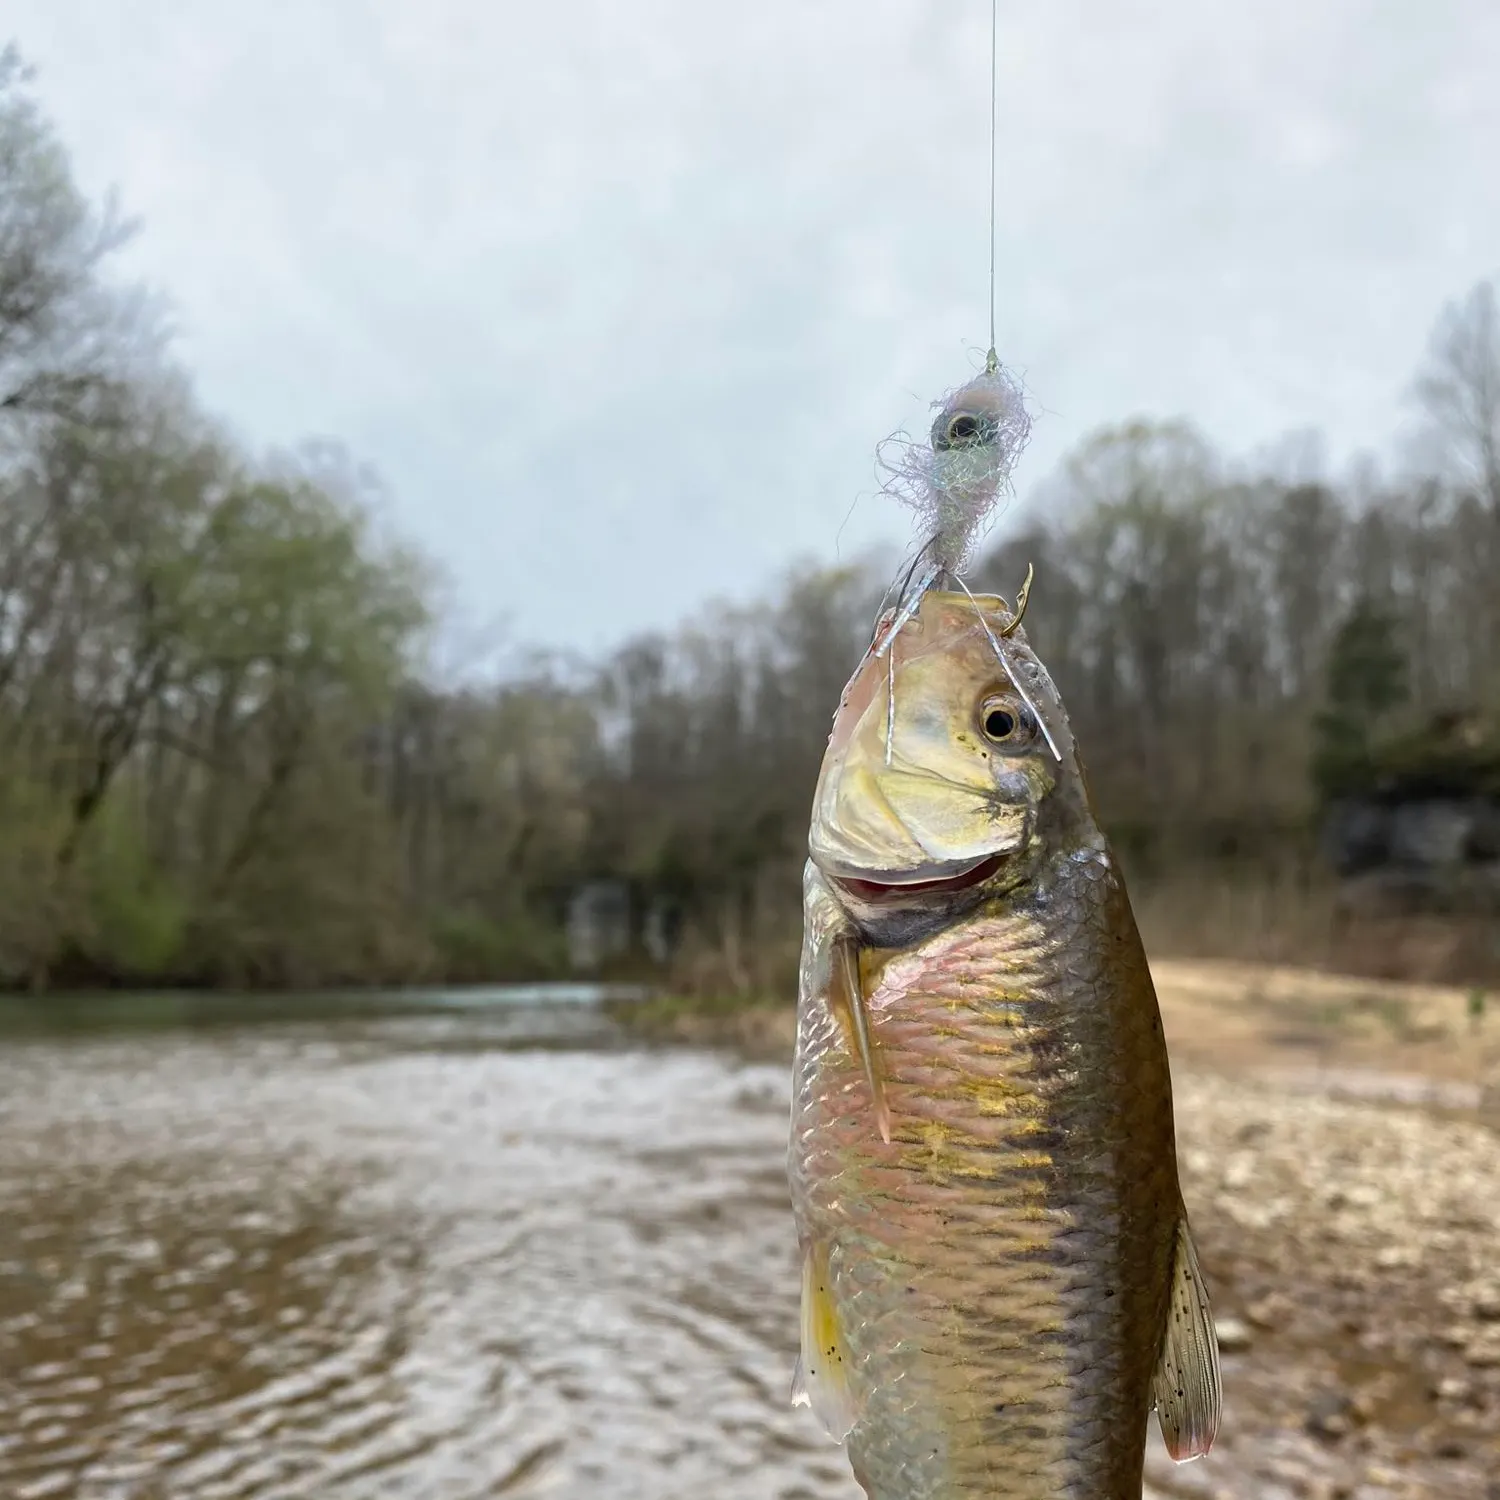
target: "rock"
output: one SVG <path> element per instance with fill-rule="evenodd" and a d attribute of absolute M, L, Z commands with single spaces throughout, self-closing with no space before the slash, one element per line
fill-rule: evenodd
<path fill-rule="evenodd" d="M 1479 1369 L 1500 1368 L 1500 1330 L 1492 1327 L 1471 1337 L 1466 1343 L 1463 1350 L 1466 1363 L 1472 1368 Z"/>
<path fill-rule="evenodd" d="M 1352 798 L 1333 801 L 1325 814 L 1319 840 L 1324 857 L 1340 875 L 1348 876 L 1379 867 L 1389 859 L 1391 838 L 1391 817 L 1389 809 L 1365 800 Z"/>
<path fill-rule="evenodd" d="M 1222 1492 L 1219 1481 L 1224 1477 L 1222 1473 L 1223 1457 L 1217 1446 L 1208 1460 L 1175 1465 L 1162 1448 L 1153 1444 L 1148 1451 L 1145 1469 L 1146 1495 L 1154 1494 L 1165 1500 L 1169 1496 L 1174 1500 L 1217 1500 Z"/>
<path fill-rule="evenodd" d="M 1348 1500 L 1350 1493 L 1349 1487 L 1344 1483 L 1326 1478 L 1314 1478 L 1305 1481 L 1302 1486 L 1302 1492 L 1307 1500 Z"/>
<path fill-rule="evenodd" d="M 1222 1353 L 1238 1353 L 1250 1349 L 1253 1340 L 1251 1331 L 1248 1325 L 1241 1319 L 1231 1316 L 1215 1319 L 1215 1326 L 1219 1348 Z"/>
<path fill-rule="evenodd" d="M 1425 868 L 1458 865 L 1464 861 L 1479 815 L 1478 804 L 1466 801 L 1434 799 L 1408 803 L 1394 809 L 1389 827 L 1390 855 L 1395 863 Z"/>
<path fill-rule="evenodd" d="M 1434 1393 L 1439 1400 L 1461 1402 L 1468 1399 L 1472 1391 L 1471 1382 L 1458 1377 L 1446 1377 L 1438 1382 Z"/>
<path fill-rule="evenodd" d="M 1246 1310 L 1246 1318 L 1253 1327 L 1266 1330 L 1284 1326 L 1295 1312 L 1295 1308 L 1290 1298 L 1279 1292 L 1273 1292 L 1251 1304 Z"/>
<path fill-rule="evenodd" d="M 1478 1107 L 1479 1118 L 1489 1123 L 1500 1127 L 1500 1071 L 1496 1071 L 1492 1076 L 1487 1077 L 1482 1085 Z"/>
<path fill-rule="evenodd" d="M 1342 1393 L 1330 1392 L 1316 1398 L 1310 1407 L 1304 1422 L 1305 1429 L 1314 1436 L 1335 1441 L 1346 1435 L 1351 1429 L 1350 1415 L 1351 1407 L 1350 1399 Z"/>
<path fill-rule="evenodd" d="M 1234 1154 L 1225 1164 L 1223 1172 L 1223 1179 L 1225 1186 L 1232 1190 L 1242 1188 L 1248 1185 L 1254 1176 L 1256 1163 L 1254 1154 L 1248 1151 L 1241 1151 Z"/>

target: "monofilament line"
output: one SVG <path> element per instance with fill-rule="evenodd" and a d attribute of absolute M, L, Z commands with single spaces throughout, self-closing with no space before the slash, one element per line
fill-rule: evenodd
<path fill-rule="evenodd" d="M 996 202 L 997 162 L 998 68 L 998 0 L 991 0 L 991 76 L 990 209 L 989 304 L 989 348 L 987 356 L 987 369 L 991 374 L 997 369 L 995 300 L 996 236 L 997 209 Z"/>

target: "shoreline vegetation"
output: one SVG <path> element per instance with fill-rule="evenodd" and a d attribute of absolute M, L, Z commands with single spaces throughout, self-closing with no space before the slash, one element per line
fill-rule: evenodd
<path fill-rule="evenodd" d="M 128 223 L 83 197 L 15 49 L 0 61 L 0 989 L 39 991 L 164 988 L 288 991 L 582 978 L 639 980 L 685 995 L 750 997 L 794 990 L 808 805 L 834 704 L 862 650 L 895 556 L 794 569 L 754 605 L 709 605 L 672 630 L 639 634 L 594 660 L 514 647 L 503 665 L 460 684 L 436 665 L 442 598 L 432 562 L 384 533 L 385 492 L 358 459 L 329 441 L 271 454 L 248 453 L 198 402 L 173 353 L 160 298 L 116 274 Z M 1482 282 L 1441 312 L 1415 383 L 1414 465 L 1387 470 L 1371 458 L 1332 476 L 1305 435 L 1246 462 L 1224 456 L 1187 422 L 1130 420 L 1086 436 L 975 567 L 973 587 L 1009 594 L 1035 565 L 1028 629 L 1070 708 L 1102 822 L 1118 849 L 1151 951 L 1361 969 L 1391 977 L 1493 982 L 1500 974 L 1493 909 L 1396 914 L 1351 909 L 1321 845 L 1329 805 L 1352 790 L 1382 796 L 1381 746 L 1424 744 L 1436 718 L 1476 726 L 1458 797 L 1493 799 L 1471 821 L 1490 871 L 1500 870 L 1500 590 L 1500 321 L 1494 285 Z M 602 887 L 618 895 L 606 942 L 580 958 L 579 909 Z"/>

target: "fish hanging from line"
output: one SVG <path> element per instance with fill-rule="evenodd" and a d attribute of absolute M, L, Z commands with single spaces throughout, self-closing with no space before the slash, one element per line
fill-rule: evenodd
<path fill-rule="evenodd" d="M 1154 988 L 1120 872 L 1095 817 L 1063 702 L 1020 626 L 1025 601 L 971 594 L 960 573 L 1026 436 L 1018 388 L 992 358 L 989 370 L 943 402 L 928 447 L 910 446 L 893 468 L 896 493 L 919 511 L 927 534 L 913 569 L 841 698 L 818 781 L 809 833 L 789 1173 L 802 1265 L 801 1351 L 793 1392 L 842 1443 L 869 1500 L 1139 1500 L 1151 1410 L 1175 1459 L 1207 1453 L 1219 1424 L 1220 1374 L 1212 1316 L 1178 1182 L 1168 1058 Z"/>

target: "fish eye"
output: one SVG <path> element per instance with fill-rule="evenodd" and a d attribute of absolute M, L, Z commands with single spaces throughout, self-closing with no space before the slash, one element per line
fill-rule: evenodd
<path fill-rule="evenodd" d="M 980 425 L 976 417 L 969 413 L 959 413 L 949 420 L 946 434 L 948 441 L 953 444 L 967 444 L 979 437 Z"/>
<path fill-rule="evenodd" d="M 1005 697 L 988 697 L 980 706 L 979 719 L 984 736 L 993 744 L 1016 748 L 1028 742 L 1031 737 L 1031 718 L 1020 705 Z"/>

